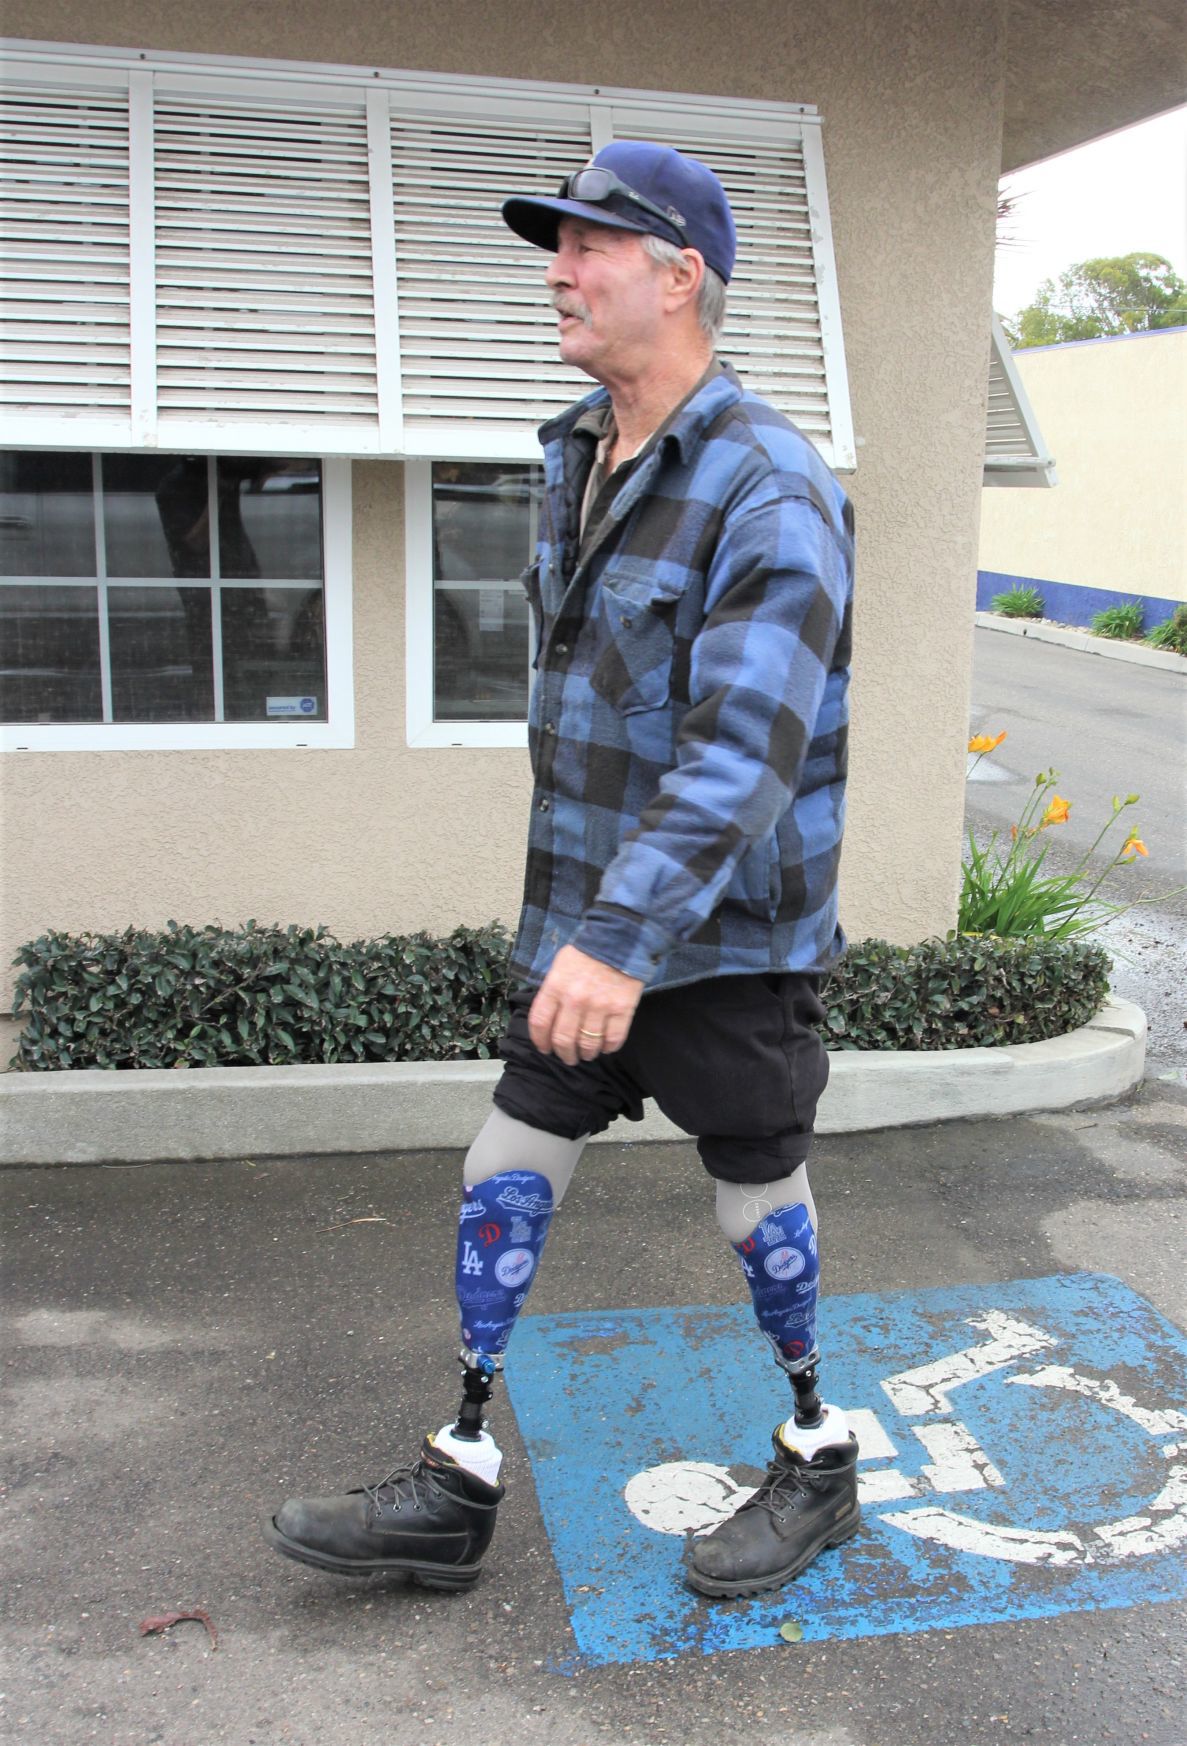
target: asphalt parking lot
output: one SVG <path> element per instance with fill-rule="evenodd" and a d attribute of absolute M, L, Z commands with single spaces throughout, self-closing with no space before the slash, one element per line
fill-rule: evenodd
<path fill-rule="evenodd" d="M 1184 1746 L 1187 1499 L 1176 1462 L 1187 1450 L 1183 1370 L 1187 1091 L 1149 1080 L 1130 1104 L 1049 1117 L 954 1124 L 820 1139 L 815 1170 L 827 1288 L 825 1396 L 863 1415 L 867 1529 L 778 1596 L 714 1606 L 680 1584 L 681 1532 L 655 1532 L 627 1508 L 624 1474 L 665 1486 L 683 1510 L 688 1461 L 719 1467 L 722 1489 L 744 1484 L 789 1396 L 746 1320 L 742 1281 L 712 1219 L 710 1189 L 690 1146 L 600 1147 L 578 1173 L 518 1334 L 494 1419 L 510 1488 L 483 1580 L 461 1596 L 328 1577 L 274 1557 L 257 1527 L 283 1496 L 375 1481 L 454 1407 L 453 1215 L 459 1156 L 442 1153 L 277 1161 L 22 1169 L 4 1172 L 8 1487 L 4 1523 L 7 1738 L 37 1744 L 399 1746 L 669 1742 L 711 1746 L 747 1727 L 806 1746 L 1113 1742 Z M 141 1620 L 195 1607 L 210 1614 L 218 1650 L 199 1621 L 141 1636 Z"/>

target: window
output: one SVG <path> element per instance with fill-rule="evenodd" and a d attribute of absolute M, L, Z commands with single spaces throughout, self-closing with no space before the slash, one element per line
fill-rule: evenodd
<path fill-rule="evenodd" d="M 530 675 L 532 616 L 521 578 L 535 553 L 539 508 L 543 492 L 543 468 L 511 463 L 409 462 L 406 467 L 408 614 L 407 719 L 410 745 L 524 745 Z"/>
<path fill-rule="evenodd" d="M 346 463 L 254 456 L 10 452 L 0 455 L 0 711 L 6 747 L 22 749 L 350 743 L 349 608 L 348 476 Z"/>
<path fill-rule="evenodd" d="M 534 554 L 543 470 L 524 466 L 493 467 L 474 463 L 432 463 L 431 492 L 434 597 L 433 710 L 434 720 L 525 720 L 527 711 L 530 608 L 519 578 Z"/>

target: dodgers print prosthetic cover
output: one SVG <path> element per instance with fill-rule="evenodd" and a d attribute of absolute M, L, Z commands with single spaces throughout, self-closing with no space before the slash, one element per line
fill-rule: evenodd
<path fill-rule="evenodd" d="M 530 1170 L 497 1173 L 465 1191 L 459 1215 L 456 1281 L 463 1346 L 473 1353 L 494 1358 L 503 1354 L 536 1271 L 553 1212 L 553 1192 L 548 1177 Z"/>
<path fill-rule="evenodd" d="M 773 1346 L 777 1360 L 786 1370 L 801 1370 L 816 1354 L 816 1318 L 819 1278 L 817 1233 L 806 1205 L 799 1203 L 774 1210 L 744 1241 L 733 1245 L 740 1259 L 750 1289 L 760 1329 Z"/>

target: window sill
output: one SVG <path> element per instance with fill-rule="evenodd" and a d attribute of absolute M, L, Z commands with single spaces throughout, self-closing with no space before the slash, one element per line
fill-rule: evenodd
<path fill-rule="evenodd" d="M 528 742 L 527 723 L 488 721 L 427 722 L 415 729 L 409 727 L 407 742 L 411 749 L 436 748 L 461 749 L 504 748 L 526 749 Z"/>
<path fill-rule="evenodd" d="M 353 719 L 344 722 L 101 724 L 6 724 L 0 728 L 0 752 L 41 751 L 71 752 L 213 750 L 350 749 L 355 743 Z"/>

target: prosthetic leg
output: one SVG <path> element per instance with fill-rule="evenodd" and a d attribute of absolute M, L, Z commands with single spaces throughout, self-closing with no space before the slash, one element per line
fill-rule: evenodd
<path fill-rule="evenodd" d="M 380 1483 L 332 1499 L 290 1499 L 264 1529 L 266 1539 L 285 1556 L 346 1576 L 400 1571 L 425 1586 L 459 1588 L 475 1582 L 494 1531 L 496 1511 L 505 1489 L 497 1480 L 502 1458 L 484 1416 L 508 1341 L 537 1269 L 553 1212 L 561 1200 L 584 1145 L 530 1128 L 495 1109 L 468 1155 L 458 1227 L 456 1285 L 461 1320 L 463 1393 L 457 1417 L 425 1440 L 417 1460 L 395 1469 Z"/>
<path fill-rule="evenodd" d="M 490 1483 L 496 1483 L 503 1458 L 484 1417 L 515 1324 L 535 1276 L 553 1214 L 563 1198 L 585 1144 L 585 1137 L 572 1141 L 527 1126 L 495 1108 L 467 1156 L 459 1221 L 455 1283 L 461 1323 L 462 1398 L 456 1418 L 432 1437 L 433 1446 Z"/>
<path fill-rule="evenodd" d="M 762 1484 L 736 1514 L 711 1534 L 693 1543 L 687 1571 L 690 1584 L 702 1593 L 728 1598 L 775 1589 L 799 1574 L 823 1548 L 838 1545 L 855 1534 L 860 1522 L 856 1478 L 857 1445 L 841 1409 L 824 1404 L 817 1392 L 819 1356 L 816 1333 L 819 1269 L 816 1216 L 804 1165 L 789 1178 L 768 1184 L 742 1185 L 718 1182 L 718 1220 L 737 1252 L 750 1290 L 757 1321 L 794 1390 L 794 1414 L 773 1433 L 774 1457 Z"/>

